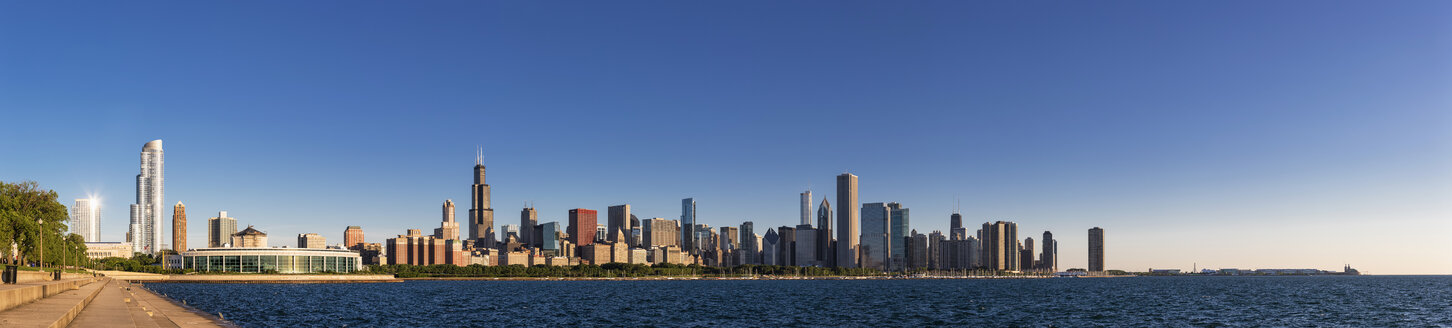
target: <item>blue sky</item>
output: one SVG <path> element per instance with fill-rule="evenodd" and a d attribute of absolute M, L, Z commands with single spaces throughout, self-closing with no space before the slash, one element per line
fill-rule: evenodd
<path fill-rule="evenodd" d="M 639 217 L 677 218 L 680 198 L 696 197 L 702 222 L 718 227 L 753 220 L 759 229 L 797 223 L 797 193 L 811 187 L 819 200 L 833 195 L 833 177 L 847 170 L 860 176 L 862 202 L 897 201 L 912 209 L 911 225 L 920 232 L 945 229 L 957 198 L 968 223 L 1011 219 L 1032 237 L 1051 229 L 1061 242 L 1061 267 L 1084 267 L 1088 227 L 1106 228 L 1109 268 L 1294 267 L 1337 269 L 1346 262 L 1372 273 L 1452 273 L 1452 202 L 1452 4 L 1445 2 L 908 2 L 439 2 L 246 2 L 0 3 L 0 144 L 0 181 L 35 180 L 69 200 L 94 192 L 104 199 L 102 238 L 123 240 L 141 145 L 154 138 L 166 140 L 166 202 L 188 204 L 192 246 L 204 243 L 205 219 L 222 210 L 273 235 L 272 245 L 289 245 L 297 233 L 316 232 L 340 243 L 345 225 L 361 225 L 373 243 L 412 228 L 436 228 L 440 204 L 451 197 L 466 209 L 475 146 L 484 146 L 498 224 L 516 223 L 523 202 L 534 201 L 543 221 L 563 220 L 568 209 L 631 203 Z"/>

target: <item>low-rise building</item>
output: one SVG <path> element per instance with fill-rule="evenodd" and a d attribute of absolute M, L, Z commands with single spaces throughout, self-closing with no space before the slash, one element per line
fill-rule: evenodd
<path fill-rule="evenodd" d="M 357 252 L 340 249 L 258 248 L 205 248 L 191 250 L 181 253 L 181 268 L 199 271 L 258 273 L 308 273 L 329 272 L 346 273 L 363 269 L 362 259 Z"/>
<path fill-rule="evenodd" d="M 85 242 L 87 259 L 98 259 L 110 257 L 129 258 L 133 256 L 131 243 L 121 242 Z"/>

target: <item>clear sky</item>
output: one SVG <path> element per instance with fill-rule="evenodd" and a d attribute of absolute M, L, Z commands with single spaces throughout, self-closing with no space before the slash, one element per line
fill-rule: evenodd
<path fill-rule="evenodd" d="M 1086 266 L 1087 228 L 1106 229 L 1108 268 L 1339 268 L 1346 262 L 1368 273 L 1452 273 L 1452 45 L 1452 1 L 1035 2 L 925 1 L 654 2 L 312 1 L 184 2 L 7 2 L 0 7 L 0 181 L 34 180 L 57 191 L 65 203 L 93 192 L 103 198 L 102 239 L 123 241 L 143 143 L 163 138 L 166 155 L 166 204 L 187 203 L 191 246 L 205 244 L 205 220 L 221 210 L 270 234 L 274 245 L 292 245 L 297 233 L 316 232 L 339 244 L 345 225 L 361 225 L 372 243 L 414 228 L 433 230 L 444 199 L 454 199 L 465 222 L 475 146 L 484 146 L 498 224 L 517 223 L 520 206 L 531 200 L 544 221 L 565 220 L 568 209 L 631 203 L 638 217 L 678 218 L 680 198 L 696 197 L 702 223 L 718 226 L 754 221 L 759 235 L 769 227 L 797 224 L 798 193 L 811 187 L 818 201 L 834 195 L 834 176 L 847 170 L 860 176 L 861 202 L 900 202 L 912 209 L 911 226 L 922 233 L 946 229 L 956 198 L 969 226 L 991 220 L 1015 220 L 1023 238 L 1051 230 L 1060 241 L 1061 268 Z"/>

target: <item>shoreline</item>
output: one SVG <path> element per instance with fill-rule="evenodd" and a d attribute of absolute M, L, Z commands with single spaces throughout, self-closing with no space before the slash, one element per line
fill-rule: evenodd
<path fill-rule="evenodd" d="M 925 277 L 883 276 L 824 276 L 802 277 L 717 277 L 695 276 L 656 276 L 652 277 L 420 277 L 398 278 L 405 281 L 694 281 L 703 280 L 707 281 L 736 280 L 752 281 L 759 280 L 946 280 L 969 279 L 1038 279 L 1057 278 L 1050 276 L 991 276 Z"/>

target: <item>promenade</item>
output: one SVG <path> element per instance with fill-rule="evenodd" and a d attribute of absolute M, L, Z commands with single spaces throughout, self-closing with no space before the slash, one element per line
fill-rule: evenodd
<path fill-rule="evenodd" d="M 6 308 L 0 314 L 0 327 L 229 327 L 234 326 L 215 316 L 191 310 L 126 281 L 105 277 L 95 278 L 87 277 L 56 281 L 36 282 L 0 286 L 0 307 Z"/>

